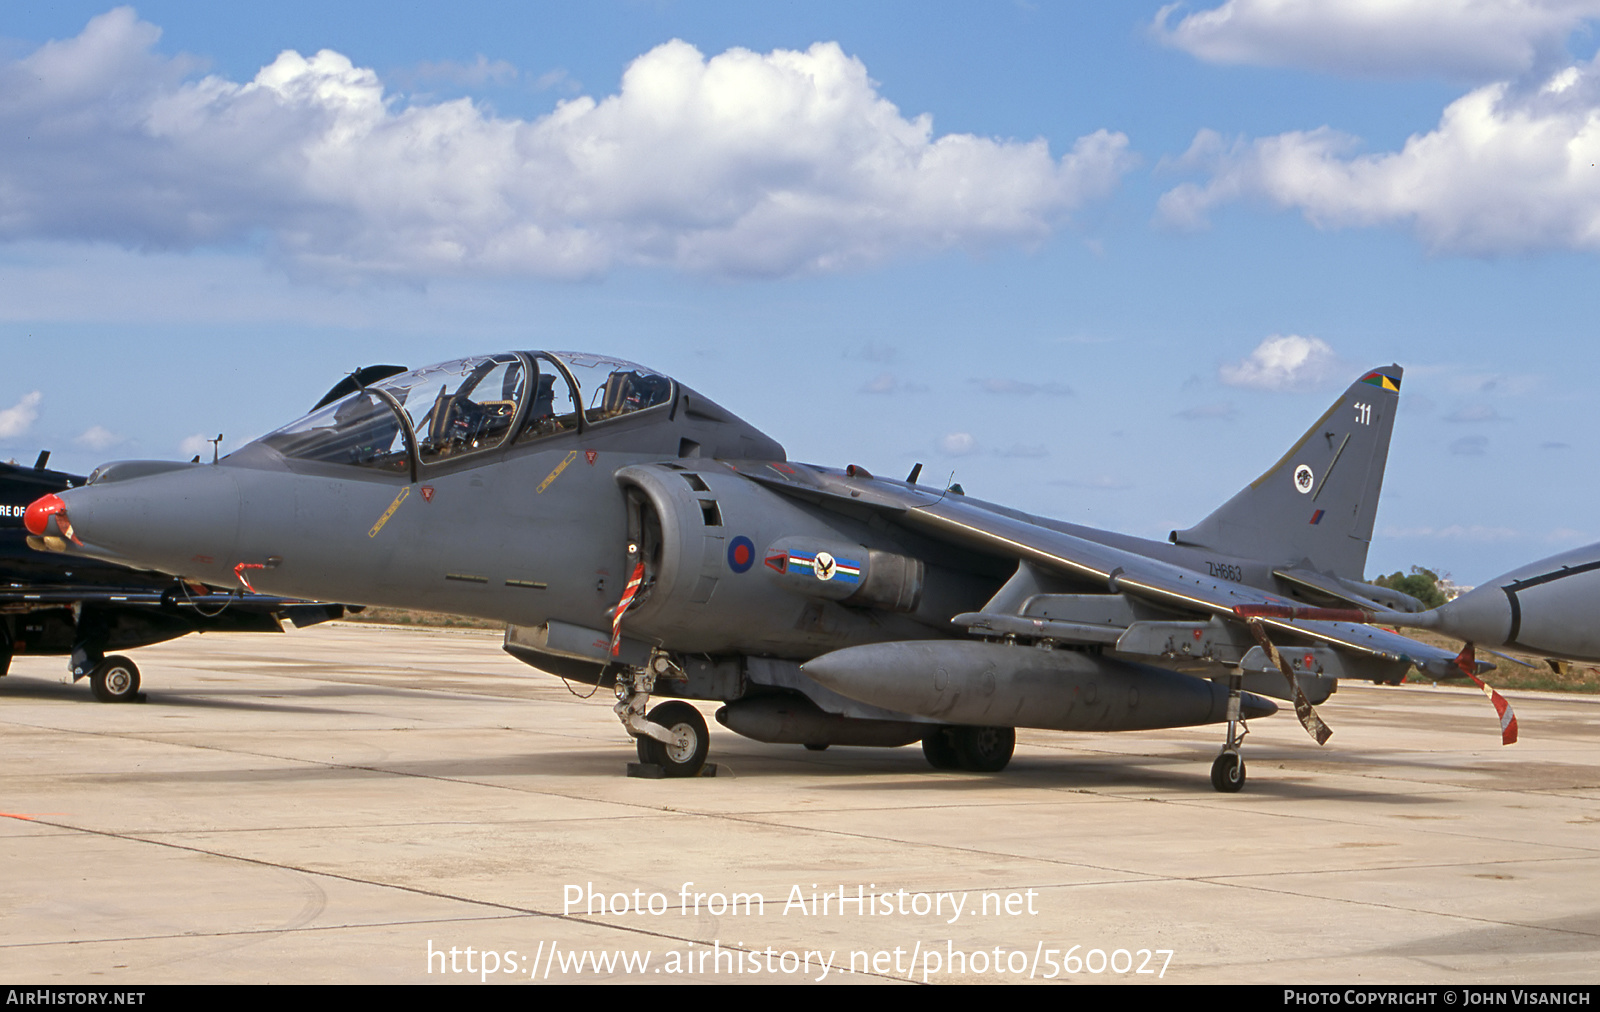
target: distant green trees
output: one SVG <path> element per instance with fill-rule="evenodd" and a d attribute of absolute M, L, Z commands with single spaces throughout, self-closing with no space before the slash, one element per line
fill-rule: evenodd
<path fill-rule="evenodd" d="M 1440 585 L 1442 580 L 1448 584 L 1448 579 L 1426 568 L 1412 566 L 1409 575 L 1397 572 L 1389 576 L 1380 576 L 1370 581 L 1375 585 L 1402 592 L 1416 598 L 1429 608 L 1438 607 L 1447 601 L 1447 595 Z"/>

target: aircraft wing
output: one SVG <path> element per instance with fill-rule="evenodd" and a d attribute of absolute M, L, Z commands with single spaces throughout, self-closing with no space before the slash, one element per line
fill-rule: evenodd
<path fill-rule="evenodd" d="M 174 614 L 213 618 L 224 612 L 278 615 L 289 618 L 302 627 L 339 617 L 343 612 L 343 606 L 322 604 L 301 599 L 252 594 L 220 593 L 208 589 L 202 593 L 188 593 L 175 589 L 157 592 L 147 588 L 123 588 L 33 584 L 26 586 L 0 587 L 0 612 L 24 612 L 82 604 L 163 610 Z"/>
<path fill-rule="evenodd" d="M 1252 606 L 1304 607 L 1301 602 L 1052 528 L 1038 518 L 967 497 L 876 478 L 856 467 L 841 471 L 792 463 L 749 462 L 733 465 L 741 474 L 766 486 L 823 507 L 848 512 L 871 511 L 896 524 L 946 542 L 1021 561 L 1102 595 L 1124 595 L 1178 616 L 1244 631 L 1245 623 L 1234 609 Z M 1460 675 L 1455 654 L 1382 628 L 1351 622 L 1264 617 L 1257 620 L 1286 645 L 1326 645 L 1392 665 L 1413 665 L 1437 676 Z M 1132 649 L 1140 644 L 1127 636 L 1137 623 L 1098 622 L 1075 622 L 1055 620 L 1048 630 L 1051 639 L 1106 644 L 1112 632 L 1116 642 Z M 995 632 L 1019 632 L 1015 621 L 1034 622 L 1034 615 L 988 614 L 988 609 L 956 619 L 971 628 Z"/>

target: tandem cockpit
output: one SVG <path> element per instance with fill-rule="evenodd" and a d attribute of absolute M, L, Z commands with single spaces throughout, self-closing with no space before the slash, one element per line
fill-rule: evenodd
<path fill-rule="evenodd" d="M 370 383 L 347 379 L 348 393 L 250 444 L 265 446 L 288 460 L 349 465 L 416 476 L 417 468 L 495 449 L 593 429 L 642 412 L 669 411 L 679 390 L 671 378 L 634 363 L 599 355 L 569 352 L 509 352 L 461 359 L 390 375 Z"/>

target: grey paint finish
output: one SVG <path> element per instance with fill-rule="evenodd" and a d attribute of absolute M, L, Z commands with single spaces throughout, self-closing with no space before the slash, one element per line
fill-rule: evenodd
<path fill-rule="evenodd" d="M 1432 611 L 1410 616 L 1380 615 L 1380 619 L 1397 625 L 1432 629 L 1485 647 L 1518 649 L 1558 659 L 1600 662 L 1600 542 L 1564 552 L 1510 571 Z"/>
<path fill-rule="evenodd" d="M 961 641 L 893 643 L 854 647 L 837 651 L 804 664 L 801 671 L 829 687 L 888 709 L 921 714 L 950 723 L 1086 731 L 1124 731 L 1197 725 L 1225 721 L 1228 692 L 1214 683 L 1147 665 L 1134 664 L 1075 651 L 1043 650 L 1023 646 Z M 1268 700 L 1246 696 L 1246 717 L 1270 716 L 1278 708 Z"/>
<path fill-rule="evenodd" d="M 1296 605 L 1298 592 L 1365 600 L 1358 582 L 1380 490 L 1401 372 L 1392 366 L 1365 374 L 1262 477 L 1170 544 L 1045 519 L 959 494 L 845 469 L 790 463 L 778 443 L 695 391 L 641 367 L 598 356 L 520 352 L 466 359 L 397 375 L 352 393 L 210 466 L 114 465 L 61 501 L 82 544 L 59 543 L 65 550 L 118 558 L 225 587 L 243 576 L 265 592 L 460 613 L 508 623 L 507 647 L 519 657 L 603 685 L 632 700 L 630 731 L 679 748 L 666 729 L 643 719 L 641 692 L 735 701 L 776 697 L 815 706 L 753 705 L 729 725 L 780 738 L 827 726 L 831 741 L 866 740 L 903 732 L 848 720 L 1097 729 L 1150 728 L 1227 720 L 1228 691 L 1213 679 L 1262 674 L 1236 607 Z M 1319 700 L 1340 676 L 1386 677 L 1412 663 L 1434 672 L 1450 670 L 1455 655 L 1389 631 L 1346 622 L 1261 620 Z M 941 665 L 966 687 L 952 695 L 930 684 Z M 1244 716 L 1271 713 L 1271 702 L 1246 694 Z M 608 652 L 619 609 L 624 651 Z M 1531 588 L 1525 598 L 1542 608 L 1555 599 Z M 550 391 L 564 382 L 575 392 L 564 401 Z"/>
<path fill-rule="evenodd" d="M 1371 371 L 1355 382 L 1275 465 L 1195 527 L 1174 533 L 1174 541 L 1241 557 L 1259 559 L 1275 566 L 1300 566 L 1338 577 L 1360 580 L 1373 531 L 1403 371 L 1395 365 Z"/>

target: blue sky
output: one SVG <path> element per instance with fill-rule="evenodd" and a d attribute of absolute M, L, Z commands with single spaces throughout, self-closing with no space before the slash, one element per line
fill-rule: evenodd
<path fill-rule="evenodd" d="M 1398 361 L 1407 371 L 1369 573 L 1426 564 L 1469 584 L 1559 549 L 1595 540 L 1596 440 L 1586 412 L 1599 374 L 1591 283 L 1600 235 L 1600 77 L 1594 62 L 1600 3 L 1401 0 L 1385 5 L 1236 0 L 1223 4 L 689 4 L 377 4 L 10 4 L 0 18 L 0 455 L 26 461 L 48 446 L 57 465 L 83 470 L 110 458 L 184 456 L 220 430 L 227 449 L 292 419 L 357 364 L 412 364 L 511 347 L 592 348 L 666 370 L 766 429 L 801 460 L 956 478 L 970 493 L 1041 513 L 1153 537 L 1194 523 L 1275 460 L 1359 371 Z"/>

